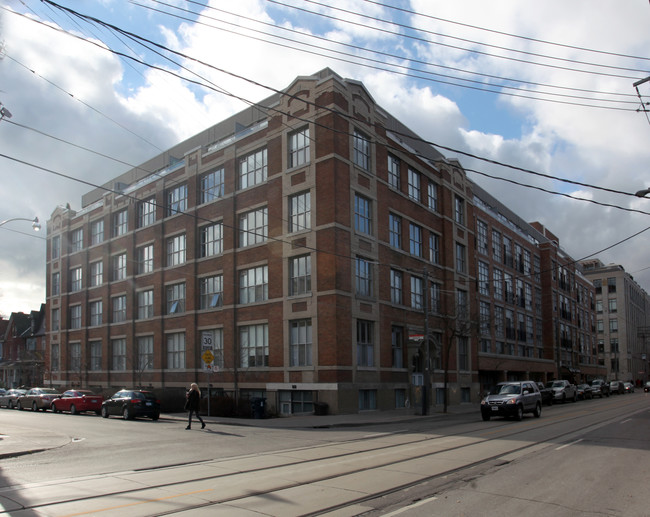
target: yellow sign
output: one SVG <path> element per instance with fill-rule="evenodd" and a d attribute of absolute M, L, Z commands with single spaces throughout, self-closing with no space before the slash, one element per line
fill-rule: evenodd
<path fill-rule="evenodd" d="M 204 350 L 206 351 L 202 354 L 202 358 L 205 364 L 211 364 L 214 360 L 214 356 L 211 350 Z"/>

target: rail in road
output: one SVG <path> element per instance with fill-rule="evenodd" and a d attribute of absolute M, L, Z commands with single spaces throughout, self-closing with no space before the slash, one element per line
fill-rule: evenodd
<path fill-rule="evenodd" d="M 264 515 L 279 516 L 360 515 L 373 510 L 381 498 L 433 480 L 443 480 L 481 465 L 498 464 L 552 445 L 570 444 L 588 431 L 648 409 L 647 400 L 621 398 L 587 406 L 574 405 L 539 418 L 529 417 L 520 422 L 500 420 L 463 423 L 450 435 L 422 433 L 415 434 L 406 430 L 382 433 L 370 433 L 358 439 L 310 447 L 151 469 L 117 472 L 105 475 L 12 486 L 0 490 L 1 515 L 15 517 L 43 515 L 61 517 L 100 515 L 141 516 L 187 515 L 234 516 Z"/>

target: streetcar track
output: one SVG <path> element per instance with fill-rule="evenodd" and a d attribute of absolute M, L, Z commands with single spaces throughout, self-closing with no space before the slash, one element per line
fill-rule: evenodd
<path fill-rule="evenodd" d="M 523 426 L 504 421 L 489 433 L 479 433 L 485 429 L 485 423 L 478 422 L 460 433 L 429 436 L 398 443 L 366 448 L 358 451 L 350 451 L 255 468 L 251 467 L 232 473 L 209 475 L 115 491 L 102 494 L 78 497 L 26 506 L 22 506 L 22 510 L 35 509 L 125 495 L 205 481 L 210 481 L 262 472 L 272 472 L 279 469 L 312 465 L 341 458 L 360 456 L 439 441 L 460 436 L 471 438 L 473 433 L 477 433 L 474 441 L 421 454 L 418 458 L 434 458 L 439 455 L 472 447 L 486 442 L 505 439 L 519 435 Z M 606 420 L 587 424 L 580 428 L 554 434 L 541 441 L 525 444 L 494 455 L 406 483 L 312 512 L 303 514 L 303 517 L 314 517 L 380 498 L 405 489 L 452 475 L 461 471 L 492 463 L 505 456 L 524 451 L 542 444 L 557 441 L 565 437 L 595 426 L 602 426 L 617 420 L 619 415 Z M 245 494 L 211 500 L 163 512 L 156 512 L 156 515 L 172 515 L 188 511 L 270 494 L 305 485 L 311 485 L 339 478 L 413 461 L 414 457 L 406 457 L 310 479 L 306 482 L 296 481 L 279 485 L 267 490 L 250 491 Z M 409 433 L 413 431 L 400 430 L 392 433 L 378 433 L 340 442 L 332 442 L 266 453 L 203 461 L 127 471 L 96 476 L 112 475 L 118 477 L 134 473 L 180 468 L 186 466 L 224 463 L 252 457 L 267 456 L 277 456 L 281 458 L 303 450 L 318 448 L 339 447 L 359 442 L 366 442 Z M 538 424 L 534 429 L 543 429 L 554 425 L 561 421 L 575 420 L 587 414 L 594 416 L 605 411 L 603 409 L 589 412 L 582 411 L 546 420 L 532 420 Z M 18 487 L 14 486 L 0 489 L 0 495 Z M 508 429 L 512 431 L 496 436 L 487 436 Z M 87 514 L 103 511 L 97 508 Z M 11 514 L 4 510 L 0 515 Z M 81 512 L 69 515 L 85 515 Z M 146 503 L 147 499 L 142 501 L 134 504 Z M 426 434 L 421 431 L 414 432 L 418 434 Z M 648 410 L 642 409 L 632 414 Z M 518 423 L 525 425 L 526 421 Z"/>

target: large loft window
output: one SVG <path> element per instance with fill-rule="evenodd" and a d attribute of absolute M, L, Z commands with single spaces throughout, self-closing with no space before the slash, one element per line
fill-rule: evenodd
<path fill-rule="evenodd" d="M 243 189 L 263 183 L 267 180 L 267 149 L 265 148 L 247 155 L 239 160 L 239 188 Z"/>
<path fill-rule="evenodd" d="M 186 238 L 185 234 L 180 234 L 167 239 L 167 266 L 176 266 L 185 263 L 186 259 Z"/>
<path fill-rule="evenodd" d="M 370 140 L 368 136 L 355 129 L 353 137 L 353 160 L 354 164 L 367 171 L 369 171 L 371 162 L 370 157 Z"/>
<path fill-rule="evenodd" d="M 224 196 L 224 168 L 220 168 L 220 169 L 210 172 L 201 176 L 200 185 L 200 200 L 201 204 L 213 201 Z"/>
<path fill-rule="evenodd" d="M 311 199 L 309 190 L 290 196 L 289 199 L 289 231 L 293 233 L 311 228 Z"/>
<path fill-rule="evenodd" d="M 289 168 L 293 168 L 308 163 L 310 160 L 310 145 L 309 128 L 305 127 L 289 135 L 288 141 L 289 155 Z"/>
<path fill-rule="evenodd" d="M 240 247 L 244 247 L 265 242 L 268 236 L 268 212 L 267 208 L 263 208 L 240 215 L 239 236 L 239 241 Z"/>
<path fill-rule="evenodd" d="M 221 254 L 223 250 L 223 224 L 221 222 L 205 226 L 200 228 L 200 257 L 207 257 Z"/>
<path fill-rule="evenodd" d="M 187 185 L 180 185 L 175 187 L 167 189 L 166 194 L 165 214 L 167 217 L 187 211 L 187 202 L 188 194 Z"/>
<path fill-rule="evenodd" d="M 205 277 L 200 279 L 200 309 L 208 309 L 220 307 L 223 305 L 223 275 L 215 275 L 213 276 Z"/>
<path fill-rule="evenodd" d="M 177 314 L 185 312 L 186 287 L 185 283 L 177 283 L 179 284 L 168 285 L 166 288 L 166 314 Z"/>
<path fill-rule="evenodd" d="M 114 212 L 112 221 L 113 225 L 112 230 L 112 236 L 115 237 L 123 235 L 128 232 L 128 211 L 125 209 L 115 213 Z"/>
<path fill-rule="evenodd" d="M 268 266 L 261 266 L 240 271 L 240 285 L 239 296 L 241 304 L 248 304 L 268 300 Z"/>
<path fill-rule="evenodd" d="M 138 203 L 138 228 L 145 227 L 155 223 L 156 217 L 156 207 L 155 196 L 147 199 L 143 200 Z"/>

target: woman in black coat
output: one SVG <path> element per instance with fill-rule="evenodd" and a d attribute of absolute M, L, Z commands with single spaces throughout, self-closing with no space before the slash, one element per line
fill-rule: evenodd
<path fill-rule="evenodd" d="M 192 415 L 193 411 L 203 427 L 200 428 L 205 428 L 205 424 L 201 417 L 199 413 L 201 394 L 199 387 L 196 383 L 192 383 L 190 390 L 186 393 L 187 400 L 185 405 L 185 409 L 189 411 L 188 424 L 186 428 L 187 430 L 191 429 Z"/>

